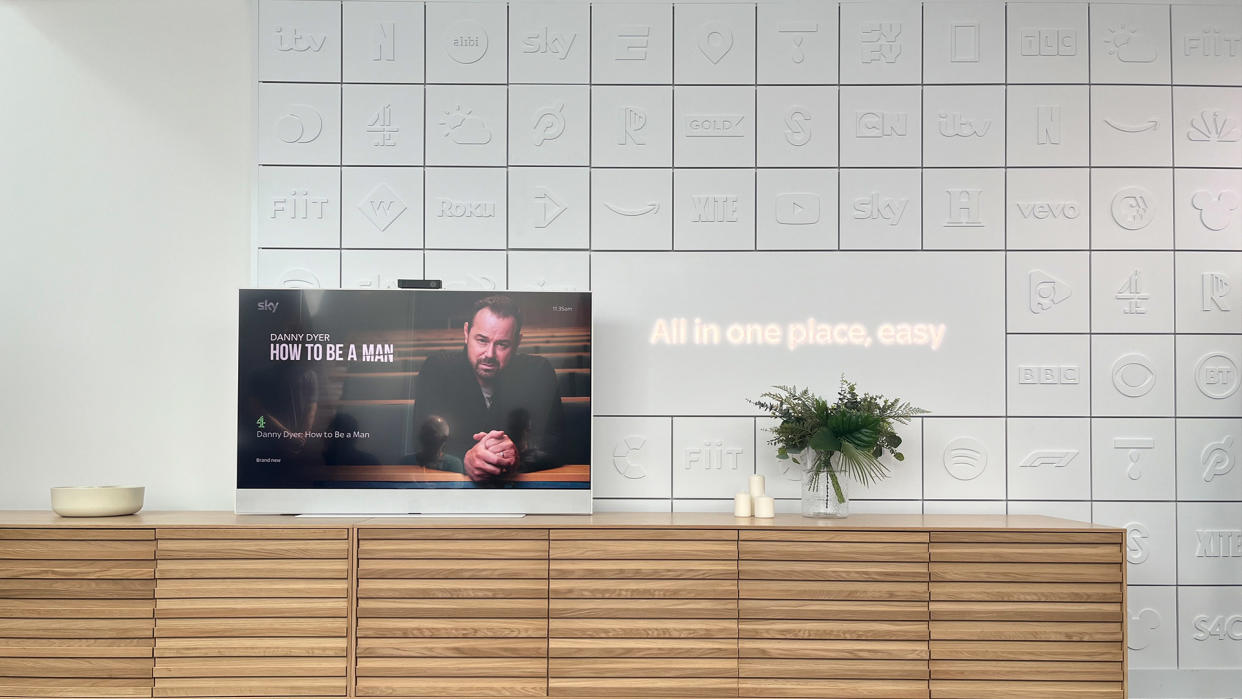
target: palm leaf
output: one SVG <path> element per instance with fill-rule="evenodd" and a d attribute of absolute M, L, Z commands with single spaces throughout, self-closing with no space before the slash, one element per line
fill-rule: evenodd
<path fill-rule="evenodd" d="M 888 477 L 890 469 L 870 452 L 859 449 L 850 442 L 843 442 L 838 461 L 834 467 L 837 472 L 850 476 L 864 486 Z"/>

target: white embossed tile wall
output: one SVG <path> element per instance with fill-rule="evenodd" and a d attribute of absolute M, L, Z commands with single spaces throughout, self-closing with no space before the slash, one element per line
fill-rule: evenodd
<path fill-rule="evenodd" d="M 1128 526 L 1131 667 L 1242 670 L 1242 378 L 1242 6 L 1237 3 L 766 0 L 725 2 L 259 0 L 255 282 L 265 286 L 391 288 L 399 277 L 439 278 L 459 289 L 592 289 L 596 312 L 594 488 L 599 510 L 725 510 L 750 473 L 764 474 L 781 511 L 797 511 L 798 473 L 774 458 L 764 419 L 743 399 L 781 382 L 832 392 L 842 371 L 870 390 L 901 395 L 933 411 L 904 429 L 906 458 L 888 482 L 855 492 L 857 511 L 1042 513 Z"/>

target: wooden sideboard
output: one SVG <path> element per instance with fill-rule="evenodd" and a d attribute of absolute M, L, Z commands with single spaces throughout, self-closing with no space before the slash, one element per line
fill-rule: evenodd
<path fill-rule="evenodd" d="M 1124 530 L 1037 516 L 855 516 L 841 521 L 787 516 L 764 521 L 721 514 L 626 513 L 528 518 L 302 518 L 193 512 L 155 512 L 120 518 L 66 519 L 44 512 L 0 512 L 0 697 L 625 697 L 936 699 L 1119 699 L 1126 696 Z"/>

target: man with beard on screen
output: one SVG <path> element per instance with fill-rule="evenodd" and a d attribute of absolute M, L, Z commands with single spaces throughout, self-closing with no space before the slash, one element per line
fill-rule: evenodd
<path fill-rule="evenodd" d="M 421 444 L 414 463 L 433 468 L 460 471 L 479 487 L 502 487 L 516 473 L 546 469 L 561 465 L 560 451 L 563 416 L 555 371 L 545 358 L 520 353 L 522 312 L 508 296 L 494 295 L 479 300 L 464 327 L 465 348 L 431 353 L 420 368 L 415 386 L 414 428 L 422 442 L 434 437 L 437 444 Z"/>

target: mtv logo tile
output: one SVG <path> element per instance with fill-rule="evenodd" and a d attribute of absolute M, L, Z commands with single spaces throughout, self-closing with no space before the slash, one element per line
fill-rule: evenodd
<path fill-rule="evenodd" d="M 1092 331 L 1103 333 L 1148 333 L 1173 331 L 1174 282 L 1173 252 L 1094 252 L 1091 257 L 1092 275 L 1091 307 L 1092 311 Z"/>
<path fill-rule="evenodd" d="M 1010 499 L 1023 500 L 1086 500 L 1090 498 L 1091 475 L 1090 420 L 1086 418 L 1012 418 L 1007 421 L 1007 491 Z"/>
<path fill-rule="evenodd" d="M 1172 10 L 1172 71 L 1174 84 L 1203 85 L 1242 85 L 1242 9 L 1242 7 L 1173 5 Z"/>
<path fill-rule="evenodd" d="M 603 497 L 654 498 L 670 498 L 672 494 L 672 426 L 670 418 L 608 417 L 594 417 L 593 422 L 592 457 L 592 487 L 594 494 Z"/>
<path fill-rule="evenodd" d="M 1033 4 L 1016 3 L 1006 8 L 1008 16 L 1008 82 L 1013 83 L 1084 83 L 1088 81 L 1088 8 L 1086 4 L 1078 3 L 1055 4 L 1045 3 Z"/>
<path fill-rule="evenodd" d="M 427 279 L 439 279 L 443 281 L 443 288 L 453 290 L 493 291 L 507 289 L 506 254 L 502 251 L 464 251 L 428 250 L 425 254 L 425 273 Z"/>
<path fill-rule="evenodd" d="M 1242 325 L 1242 252 L 1177 252 L 1176 258 L 1177 302 L 1177 333 L 1236 333 Z"/>
<path fill-rule="evenodd" d="M 674 250 L 753 250 L 755 246 L 755 175 L 753 170 L 674 170 Z"/>
<path fill-rule="evenodd" d="M 1007 515 L 1040 515 L 1080 521 L 1091 521 L 1091 502 L 1085 501 L 1078 502 L 1068 501 L 1032 501 L 1010 500 L 1005 503 Z"/>
<path fill-rule="evenodd" d="M 425 75 L 424 54 L 425 23 L 423 5 L 414 3 L 372 2 L 351 2 L 342 4 L 342 68 L 344 81 L 356 83 L 422 83 Z"/>
<path fill-rule="evenodd" d="M 673 422 L 673 494 L 675 498 L 727 498 L 731 501 L 734 493 L 748 491 L 748 479 L 755 471 L 754 418 L 688 418 L 674 417 Z"/>
<path fill-rule="evenodd" d="M 341 74 L 341 17 L 339 5 L 333 3 L 311 2 L 300 0 L 263 0 L 259 3 L 258 36 L 259 81 L 298 82 L 339 82 Z"/>
<path fill-rule="evenodd" d="M 1236 584 L 1242 577 L 1242 507 L 1236 502 L 1190 503 L 1179 503 L 1177 507 L 1178 545 L 1178 584 L 1188 585 Z"/>
<path fill-rule="evenodd" d="M 667 166 L 672 165 L 672 119 L 673 95 L 671 87 L 621 86 L 591 87 L 591 162 L 596 167 L 635 166 L 644 167 Z"/>
<path fill-rule="evenodd" d="M 1173 87 L 1173 110 L 1174 163 L 1179 167 L 1237 167 L 1237 163 L 1242 162 L 1242 88 L 1208 87 Z"/>
<path fill-rule="evenodd" d="M 838 72 L 838 5 L 834 2 L 822 2 L 814 0 L 795 0 L 778 4 L 759 4 L 757 10 L 758 82 L 765 85 L 782 84 L 810 85 L 835 83 Z"/>
<path fill-rule="evenodd" d="M 523 86 L 509 87 L 509 146 L 508 161 L 510 165 L 588 165 L 590 138 L 589 88 L 585 86 Z"/>
<path fill-rule="evenodd" d="M 259 287 L 294 289 L 340 288 L 340 252 L 336 250 L 295 250 L 259 249 L 257 253 L 256 282 Z"/>
<path fill-rule="evenodd" d="M 590 291 L 589 274 L 589 253 L 582 251 L 567 252 L 531 251 L 512 251 L 508 257 L 508 287 L 513 290 L 534 291 Z"/>
<path fill-rule="evenodd" d="M 342 95 L 343 104 L 342 121 L 342 163 L 348 165 L 421 165 L 423 161 L 423 124 L 424 98 L 422 86 L 372 85 L 344 85 Z"/>
<path fill-rule="evenodd" d="M 1005 421 L 1001 418 L 924 418 L 923 423 L 923 497 L 932 500 L 952 498 L 962 500 L 1003 500 L 1005 491 Z"/>
<path fill-rule="evenodd" d="M 590 174 L 586 168 L 524 168 L 510 167 L 508 171 L 509 248 L 588 248 L 590 243 Z"/>
<path fill-rule="evenodd" d="M 509 58 L 508 67 L 510 83 L 587 84 L 590 80 L 590 5 L 586 3 L 531 2 L 514 4 L 509 7 Z"/>
<path fill-rule="evenodd" d="M 1177 625 L 1176 588 L 1171 586 L 1136 586 L 1128 588 L 1126 601 L 1127 627 L 1127 646 L 1129 653 L 1129 667 L 1138 669 L 1177 668 Z"/>
<path fill-rule="evenodd" d="M 836 87 L 775 87 L 759 86 L 757 90 L 757 162 L 760 167 L 829 167 L 837 164 L 837 135 L 838 96 Z"/>
<path fill-rule="evenodd" d="M 1007 255 L 1007 328 L 1009 332 L 1029 333 L 1085 332 L 1089 329 L 1091 308 L 1089 291 L 1090 269 L 1089 254 L 1085 252 L 1014 252 Z"/>
<path fill-rule="evenodd" d="M 1171 249 L 1173 244 L 1172 170 L 1148 168 L 1138 169 L 1114 169 L 1096 168 L 1091 171 L 1092 191 L 1092 248 L 1097 249 Z"/>
<path fill-rule="evenodd" d="M 1242 417 L 1242 393 L 1238 389 L 1241 380 L 1239 370 L 1242 366 L 1242 335 L 1180 335 L 1176 337 L 1177 359 L 1177 415 L 1189 417 Z"/>
<path fill-rule="evenodd" d="M 1003 83 L 1005 79 L 1005 7 L 1002 3 L 976 1 L 928 4 L 924 6 L 923 83 Z"/>
<path fill-rule="evenodd" d="M 865 486 L 853 479 L 847 478 L 848 495 L 853 500 L 863 499 L 896 500 L 918 500 L 922 498 L 923 450 L 922 440 L 923 436 L 922 419 L 914 418 L 906 425 L 894 424 L 895 431 L 902 440 L 898 450 L 905 457 L 901 462 L 886 453 L 881 459 L 881 463 L 888 468 L 889 477 Z M 938 466 L 940 462 L 932 462 Z"/>
<path fill-rule="evenodd" d="M 507 34 L 506 25 L 507 19 L 506 4 L 455 2 L 451 3 L 426 3 L 426 80 L 430 83 L 502 83 L 506 82 Z"/>
<path fill-rule="evenodd" d="M 755 89 L 746 87 L 679 87 L 674 88 L 674 164 L 679 167 L 690 166 L 753 166 L 755 162 Z"/>
<path fill-rule="evenodd" d="M 893 169 L 875 170 L 853 169 L 841 171 L 840 190 L 840 248 L 845 249 L 918 249 L 920 245 L 920 184 L 919 169 Z"/>
<path fill-rule="evenodd" d="M 429 85 L 426 89 L 426 164 L 433 165 L 497 166 L 506 164 L 506 88 L 502 86 L 456 85 Z"/>
<path fill-rule="evenodd" d="M 837 215 L 838 171 L 834 169 L 811 170 L 807 169 L 759 169 L 757 173 L 756 231 L 758 249 L 827 250 L 837 248 Z"/>
<path fill-rule="evenodd" d="M 340 246 L 340 168 L 278 167 L 259 167 L 257 232 L 259 246 L 269 248 L 330 247 L 334 248 Z"/>
<path fill-rule="evenodd" d="M 1210 169 L 1179 169 L 1174 172 L 1175 197 L 1175 240 L 1177 249 L 1222 250 L 1242 250 L 1242 170 Z"/>
<path fill-rule="evenodd" d="M 597 250 L 672 250 L 673 234 L 672 170 L 608 169 L 591 169 L 591 248 Z"/>
<path fill-rule="evenodd" d="M 1092 336 L 1092 414 L 1103 416 L 1172 416 L 1175 394 L 1173 373 L 1174 361 L 1173 337 L 1169 335 L 1097 335 Z"/>
<path fill-rule="evenodd" d="M 930 166 L 1003 166 L 1005 162 L 1005 88 L 1001 86 L 957 86 L 929 87 L 923 89 L 923 164 Z"/>
<path fill-rule="evenodd" d="M 1010 169 L 1006 171 L 1007 197 L 1007 245 L 1009 249 L 1088 249 L 1090 242 L 1090 176 L 1088 170 L 1080 169 Z"/>
<path fill-rule="evenodd" d="M 1242 652 L 1242 586 L 1226 586 L 1178 587 L 1179 628 L 1178 633 L 1180 667 L 1190 669 L 1236 669 L 1242 666 L 1238 659 Z"/>
<path fill-rule="evenodd" d="M 840 163 L 845 167 L 887 166 L 902 167 L 916 167 L 920 165 L 921 110 L 920 106 L 921 94 L 919 87 L 842 87 L 840 94 Z"/>
<path fill-rule="evenodd" d="M 671 84 L 673 68 L 673 4 L 636 4 L 596 4 L 591 7 L 592 20 L 591 63 L 593 84 Z"/>
<path fill-rule="evenodd" d="M 843 84 L 916 84 L 920 82 L 922 45 L 921 6 L 916 2 L 871 2 L 867 3 L 845 3 L 840 6 L 840 75 Z"/>
<path fill-rule="evenodd" d="M 425 173 L 425 201 L 424 208 L 427 248 L 474 249 L 504 249 L 506 245 L 505 235 L 506 209 L 506 174 L 503 168 L 426 168 Z"/>
<path fill-rule="evenodd" d="M 1174 465 L 1175 453 L 1174 421 L 1169 418 L 1093 418 L 1092 426 L 1092 495 L 1095 500 L 1167 500 L 1175 488 L 1176 482 Z"/>
<path fill-rule="evenodd" d="M 424 253 L 420 250 L 342 250 L 341 255 L 341 266 L 342 288 L 378 290 L 383 289 L 397 289 L 398 279 L 424 279 Z"/>
<path fill-rule="evenodd" d="M 923 190 L 923 248 L 928 249 L 1001 249 L 1005 247 L 1004 235 L 1005 207 L 1005 172 L 1001 169 L 954 169 L 926 169 L 922 170 Z"/>
<path fill-rule="evenodd" d="M 1096 502 L 1093 507 L 1093 523 L 1126 528 L 1125 549 L 1128 565 L 1127 582 L 1132 585 L 1176 585 L 1175 504 L 1170 502 L 1156 503 L 1124 502 Z"/>
<path fill-rule="evenodd" d="M 1094 83 L 1167 83 L 1171 78 L 1169 13 L 1166 7 L 1154 5 L 1122 4 L 1096 4 L 1091 7 L 1090 19 L 1091 35 L 1091 78 Z"/>
<path fill-rule="evenodd" d="M 258 88 L 258 159 L 260 164 L 293 165 L 340 165 L 340 125 L 341 87 L 337 85 L 263 84 Z"/>
<path fill-rule="evenodd" d="M 1172 120 L 1171 94 L 1167 87 L 1095 85 L 1090 88 L 1091 102 L 1091 163 L 1098 166 L 1172 166 L 1172 139 L 1170 135 Z"/>
<path fill-rule="evenodd" d="M 341 245 L 346 248 L 423 248 L 423 168 L 360 168 L 348 167 L 342 169 L 341 193 L 344 204 L 341 210 Z"/>
<path fill-rule="evenodd" d="M 738 4 L 681 4 L 676 7 L 674 15 L 674 82 L 681 84 L 753 84 L 755 80 L 755 55 L 756 15 L 754 6 Z"/>
<path fill-rule="evenodd" d="M 1089 338 L 1084 335 L 1008 335 L 1007 339 L 1009 372 L 1008 387 L 1008 414 L 1012 416 L 1086 416 L 1090 414 L 1090 376 L 1091 372 Z"/>
<path fill-rule="evenodd" d="M 1242 419 L 1178 419 L 1177 424 L 1177 491 L 1179 500 L 1242 501 L 1242 434 Z"/>
<path fill-rule="evenodd" d="M 1007 90 L 1007 163 L 1012 166 L 1084 166 L 1089 164 L 1089 89 L 1085 86 L 1065 85 L 1009 86 Z"/>
<path fill-rule="evenodd" d="M 779 420 L 772 418 L 756 418 L 755 423 L 755 433 L 756 473 L 764 476 L 766 494 L 775 498 L 800 498 L 803 467 L 802 463 L 795 463 L 794 459 L 803 460 L 800 456 L 784 459 L 777 459 L 777 447 L 769 443 L 773 436 L 772 429 L 779 425 Z"/>

